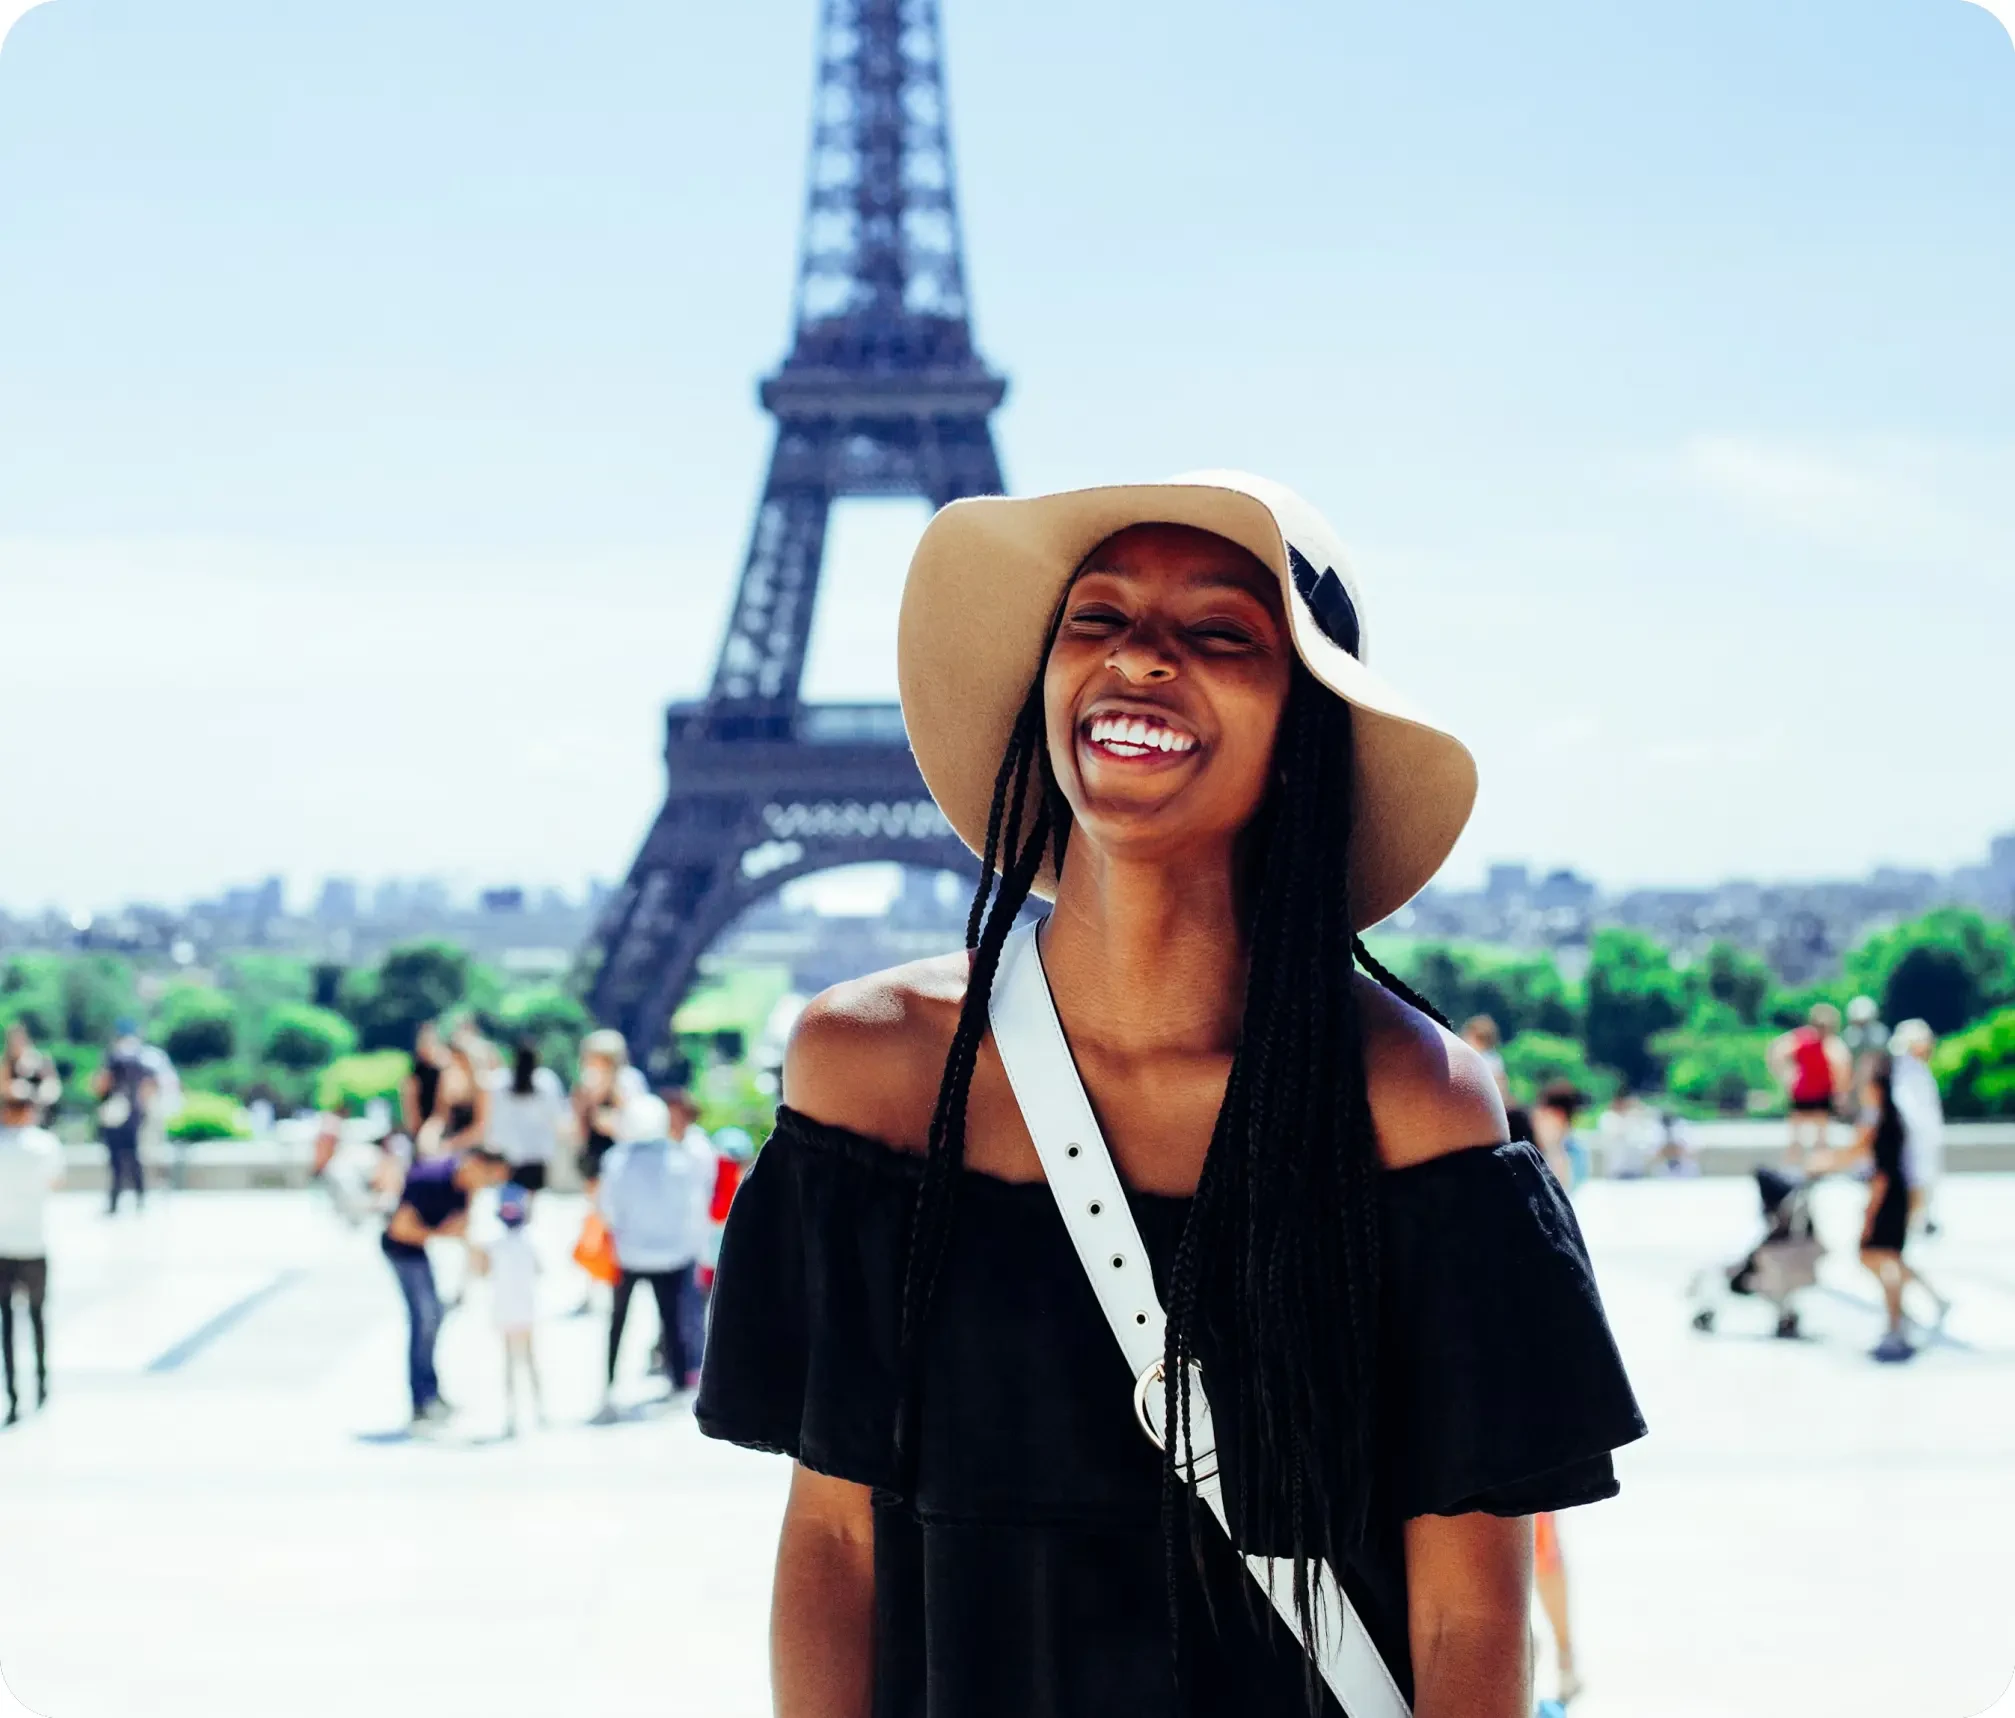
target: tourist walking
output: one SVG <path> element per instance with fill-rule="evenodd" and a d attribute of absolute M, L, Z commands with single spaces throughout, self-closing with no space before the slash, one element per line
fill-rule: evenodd
<path fill-rule="evenodd" d="M 1839 1033 L 1840 1012 L 1830 1004 L 1822 1003 L 1812 1006 L 1806 1024 L 1780 1036 L 1769 1047 L 1765 1057 L 1771 1073 L 1787 1091 L 1790 1107 L 1787 1164 L 1794 1169 L 1803 1166 L 1808 1153 L 1827 1148 L 1831 1118 L 1851 1090 L 1851 1057 Z"/>
<path fill-rule="evenodd" d="M 441 1400 L 433 1353 L 444 1309 L 427 1252 L 427 1242 L 438 1237 L 466 1237 L 470 1195 L 479 1188 L 503 1184 L 509 1171 L 502 1157 L 479 1146 L 458 1156 L 417 1160 L 405 1176 L 398 1203 L 389 1220 L 380 1244 L 399 1284 L 409 1321 L 408 1376 L 414 1428 L 422 1430 L 447 1418 L 451 1410 Z"/>
<path fill-rule="evenodd" d="M 487 1143 L 493 1098 L 487 1075 L 491 1056 L 487 1044 L 470 1028 L 462 1028 L 449 1039 L 438 1089 L 435 1112 L 418 1142 L 421 1156 L 456 1155 Z"/>
<path fill-rule="evenodd" d="M 595 1205 L 603 1162 L 614 1145 L 622 1106 L 628 1098 L 641 1094 L 645 1088 L 638 1072 L 629 1065 L 626 1043 L 620 1031 L 602 1027 L 587 1034 L 580 1044 L 576 1081 L 569 1098 L 572 1115 L 571 1138 L 577 1154 L 577 1167 L 590 1207 L 575 1254 L 605 1236 L 605 1226 Z M 571 1313 L 576 1317 L 589 1317 L 594 1309 L 596 1276 L 584 1273 L 582 1297 Z"/>
<path fill-rule="evenodd" d="M 537 1047 L 527 1040 L 516 1045 L 508 1077 L 492 1090 L 487 1143 L 504 1155 L 511 1168 L 511 1180 L 529 1195 L 543 1191 L 547 1184 L 550 1161 L 567 1125 L 569 1112 L 566 1096 L 557 1074 L 540 1064 Z"/>
<path fill-rule="evenodd" d="M 679 1296 L 684 1359 L 684 1372 L 673 1375 L 679 1388 L 696 1388 L 703 1355 L 707 1288 L 701 1283 L 702 1270 L 709 1270 L 717 1255 L 712 1249 L 712 1212 L 724 1159 L 712 1137 L 700 1126 L 698 1102 L 682 1087 L 663 1094 L 670 1116 L 670 1134 L 689 1158 L 693 1201 L 694 1262 L 692 1272 Z"/>
<path fill-rule="evenodd" d="M 1508 1106 L 1512 1100 L 1510 1081 L 1502 1053 L 1500 1028 L 1494 1018 L 1486 1013 L 1472 1016 L 1463 1023 L 1460 1034 L 1462 1041 L 1481 1056 L 1491 1072 L 1502 1102 Z"/>
<path fill-rule="evenodd" d="M 1930 1237 L 1939 1232 L 1934 1206 L 1936 1191 L 1943 1175 L 1945 1120 L 1938 1081 L 1929 1064 L 1937 1042 L 1929 1023 L 1915 1017 L 1899 1024 L 1891 1039 L 1891 1077 L 1895 1105 L 1904 1125 L 1904 1173 L 1910 1189 L 1912 1226 Z"/>
<path fill-rule="evenodd" d="M 663 1100 L 646 1094 L 624 1104 L 617 1139 L 602 1165 L 596 1204 L 613 1240 L 620 1275 L 614 1286 L 608 1341 L 605 1396 L 596 1423 L 616 1420 L 615 1385 L 621 1344 L 634 1291 L 640 1282 L 648 1285 L 658 1308 L 666 1378 L 673 1393 L 685 1388 L 688 1371 L 683 1305 L 690 1292 L 704 1224 L 705 1196 L 712 1189 L 683 1140 L 674 1140 L 672 1112 Z"/>
<path fill-rule="evenodd" d="M 1874 998 L 1859 994 L 1848 1001 L 1841 1039 L 1848 1056 L 1849 1074 L 1846 1091 L 1859 1093 L 1872 1075 L 1888 1065 L 1890 1030 L 1880 1018 L 1880 1006 Z"/>
<path fill-rule="evenodd" d="M 1587 1176 L 1591 1153 L 1575 1128 L 1577 1120 L 1590 1101 L 1587 1095 L 1569 1081 L 1555 1079 L 1541 1089 L 1530 1113 L 1533 1142 L 1565 1191 L 1573 1192 Z"/>
<path fill-rule="evenodd" d="M 424 1131 L 439 1110 L 439 1089 L 448 1058 L 437 1024 L 430 1020 L 421 1023 L 416 1032 L 410 1072 L 400 1087 L 401 1117 L 405 1133 L 416 1149 Z"/>
<path fill-rule="evenodd" d="M 537 1284 L 541 1268 L 529 1231 L 530 1192 L 521 1184 L 509 1183 L 500 1190 L 496 1213 L 500 1230 L 481 1251 L 481 1269 L 490 1284 L 492 1319 L 504 1342 L 505 1436 L 516 1437 L 519 1374 L 523 1374 L 536 1423 L 543 1425 L 545 1421 L 533 1336 L 537 1307 Z"/>
<path fill-rule="evenodd" d="M 590 1032 L 581 1042 L 576 1080 L 571 1096 L 579 1175 L 591 1192 L 599 1178 L 603 1158 L 614 1145 L 617 1120 L 626 1094 L 620 1090 L 622 1075 L 630 1071 L 627 1048 L 621 1032 L 604 1028 Z"/>
<path fill-rule="evenodd" d="M 152 1097 L 152 1081 L 142 1056 L 143 1047 L 134 1021 L 120 1019 L 104 1061 L 93 1080 L 93 1090 L 99 1101 L 97 1114 L 100 1136 L 108 1155 L 108 1217 L 117 1215 L 122 1192 L 131 1187 L 136 1211 L 144 1207 L 145 1182 L 140 1150 L 146 1107 Z"/>
<path fill-rule="evenodd" d="M 1532 1148 L 1511 1143 L 1492 1070 L 1371 957 L 1358 937 L 1428 882 L 1461 832 L 1476 790 L 1471 755 L 1363 666 L 1360 593 L 1333 532 L 1301 499 L 1261 479 L 1213 474 L 1169 484 L 952 504 L 927 527 L 910 568 L 898 635 L 904 725 L 936 805 L 983 861 L 967 951 L 842 984 L 807 1007 L 788 1045 L 779 1118 L 728 1218 L 697 1415 L 703 1432 L 796 1457 L 778 1555 L 771 1639 L 777 1709 L 788 1718 L 997 1718 L 1049 1711 L 1401 1717 L 1508 1718 L 1531 1711 L 1532 1514 L 1613 1495 L 1612 1449 L 1643 1432 L 1566 1198 Z M 1016 926 L 1032 895 L 1055 902 L 1040 928 Z"/>
<path fill-rule="evenodd" d="M 140 1162 L 170 1160 L 169 1125 L 184 1107 L 183 1090 L 178 1071 L 165 1048 L 142 1040 L 138 1054 L 147 1079 L 147 1094 L 143 1105 L 138 1154 Z M 183 1183 L 183 1164 L 178 1154 L 171 1161 L 171 1184 L 179 1190 Z"/>
<path fill-rule="evenodd" d="M 36 1121 L 38 1125 L 54 1114 L 62 1095 L 62 1077 L 52 1057 L 36 1046 L 26 1025 L 17 1020 L 7 1026 L 4 1037 L 4 1049 L 0 1049 L 0 1089 L 23 1085 L 29 1089 L 36 1112 Z"/>
<path fill-rule="evenodd" d="M 48 1277 L 46 1211 L 49 1198 L 63 1178 L 63 1159 L 59 1141 L 39 1124 L 44 1088 L 32 1074 L 0 1084 L 0 1361 L 4 1361 L 7 1426 L 18 1423 L 20 1414 L 15 1337 L 15 1303 L 17 1294 L 25 1303 L 33 1353 L 37 1408 L 47 1405 L 48 1381 L 45 1305 Z"/>
<path fill-rule="evenodd" d="M 1860 1259 L 1882 1288 L 1887 1325 L 1884 1337 L 1872 1353 L 1876 1361 L 1897 1362 L 1910 1359 L 1915 1352 L 1907 1336 L 1903 1292 L 1913 1281 L 1925 1291 L 1936 1307 L 1936 1322 L 1942 1324 L 1950 1305 L 1904 1258 L 1910 1226 L 1910 1189 L 1905 1166 L 1905 1122 L 1896 1102 L 1892 1077 L 1886 1069 L 1871 1075 L 1861 1094 L 1867 1116 L 1850 1147 L 1818 1154 L 1811 1169 L 1815 1175 L 1866 1165 L 1871 1172 L 1860 1243 Z"/>

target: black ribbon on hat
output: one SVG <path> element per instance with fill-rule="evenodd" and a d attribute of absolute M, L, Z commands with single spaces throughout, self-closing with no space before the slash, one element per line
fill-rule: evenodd
<path fill-rule="evenodd" d="M 1291 575 L 1295 588 L 1312 615 L 1319 630 L 1334 643 L 1355 658 L 1359 653 L 1361 627 L 1357 611 L 1343 582 L 1333 569 L 1325 568 L 1320 574 L 1293 544 L 1287 545 Z"/>

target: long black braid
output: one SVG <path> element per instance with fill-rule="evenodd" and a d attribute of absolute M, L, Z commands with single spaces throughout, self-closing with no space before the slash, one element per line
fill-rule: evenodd
<path fill-rule="evenodd" d="M 1305 1638 L 1314 1626 L 1314 1572 L 1319 1560 L 1340 1561 L 1365 1531 L 1377 1411 L 1381 1232 L 1378 1167 L 1353 974 L 1355 964 L 1416 1006 L 1425 1005 L 1365 951 L 1350 916 L 1348 859 L 1354 789 L 1351 711 L 1296 662 L 1275 748 L 1275 782 L 1250 833 L 1242 883 L 1250 961 L 1239 1046 L 1173 1267 L 1167 1318 L 1165 1423 L 1184 1429 L 1163 1454 L 1164 1537 L 1179 1681 L 1184 1637 L 1182 1557 L 1202 1565 L 1201 1510 L 1175 1459 L 1191 1424 L 1190 1364 L 1208 1344 L 1219 1376 L 1210 1389 L 1220 1445 L 1235 1444 L 1242 1457 L 1226 1474 L 1228 1507 L 1247 1539 L 1292 1556 L 1294 1600 Z M 903 1298 L 903 1397 L 896 1435 L 904 1485 L 914 1483 L 923 1337 L 951 1232 L 970 1088 L 1001 950 L 1047 854 L 1061 870 L 1070 817 L 1047 758 L 1040 669 L 1012 730 L 994 787 L 982 877 L 967 927 L 972 971 L 937 1099 L 912 1233 Z M 1306 1663 L 1309 1710 L 1319 1709 L 1320 1680 Z"/>
<path fill-rule="evenodd" d="M 969 979 L 930 1126 L 925 1163 L 914 1212 L 904 1280 L 901 1325 L 902 1386 L 896 1429 L 898 1468 L 906 1488 L 914 1481 L 921 1392 L 921 1348 L 936 1284 L 949 1243 L 959 1173 L 964 1161 L 966 1111 L 979 1048 L 989 1029 L 989 998 L 1005 942 L 1048 856 L 1060 874 L 1067 845 L 1069 813 L 1048 758 L 1040 669 L 1014 722 L 996 780 L 989 815 L 980 884 L 969 914 L 966 941 L 972 957 Z"/>

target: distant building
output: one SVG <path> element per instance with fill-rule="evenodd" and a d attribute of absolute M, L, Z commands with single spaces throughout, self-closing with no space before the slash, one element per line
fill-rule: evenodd
<path fill-rule="evenodd" d="M 351 879 L 331 877 L 323 882 L 318 896 L 314 917 L 319 924 L 326 926 L 349 925 L 360 917 L 360 893 L 357 883 Z"/>
<path fill-rule="evenodd" d="M 526 891 L 520 886 L 506 886 L 482 890 L 478 897 L 478 911 L 487 914 L 522 913 L 526 907 Z"/>

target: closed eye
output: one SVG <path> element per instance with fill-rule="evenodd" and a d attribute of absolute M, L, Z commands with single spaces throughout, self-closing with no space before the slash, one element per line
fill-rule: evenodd
<path fill-rule="evenodd" d="M 1208 644 L 1248 649 L 1259 641 L 1249 628 L 1228 622 L 1211 622 L 1188 629 L 1191 636 Z"/>
<path fill-rule="evenodd" d="M 1103 631 L 1126 625 L 1126 617 L 1116 609 L 1106 605 L 1089 604 L 1071 612 L 1068 623 L 1075 629 L 1095 631 Z"/>

